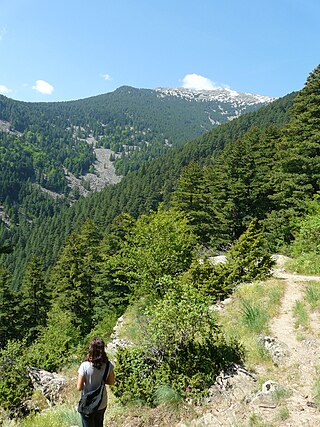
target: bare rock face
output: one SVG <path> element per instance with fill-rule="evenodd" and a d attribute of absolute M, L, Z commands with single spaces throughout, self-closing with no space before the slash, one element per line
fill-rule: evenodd
<path fill-rule="evenodd" d="M 57 402 L 60 393 L 66 382 L 64 377 L 56 373 L 51 373 L 47 371 L 38 368 L 32 367 L 28 368 L 28 374 L 32 382 L 34 388 L 40 390 L 45 397 L 47 401 L 50 406 Z"/>

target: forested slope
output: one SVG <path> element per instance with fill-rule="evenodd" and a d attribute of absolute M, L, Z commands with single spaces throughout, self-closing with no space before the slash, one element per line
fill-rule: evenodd
<path fill-rule="evenodd" d="M 14 246 L 14 253 L 8 257 L 7 262 L 14 270 L 15 283 L 20 283 L 23 274 L 25 261 L 33 254 L 41 254 L 47 267 L 52 264 L 63 242 L 71 230 L 75 230 L 86 218 L 90 218 L 104 228 L 116 216 L 123 212 L 128 212 L 136 218 L 143 213 L 156 209 L 160 202 L 168 203 L 183 168 L 192 161 L 198 161 L 201 165 L 210 164 L 225 145 L 235 143 L 253 126 L 264 128 L 271 124 L 280 127 L 288 121 L 289 117 L 288 110 L 292 103 L 294 93 L 269 105 L 254 113 L 249 113 L 229 123 L 214 129 L 202 137 L 187 144 L 180 149 L 176 149 L 144 165 L 138 170 L 131 173 L 118 184 L 99 193 L 78 201 L 71 207 L 66 206 L 63 200 L 54 201 L 49 197 L 40 192 L 33 191 L 29 180 L 29 195 L 27 188 L 20 198 L 21 210 L 16 205 L 12 205 L 10 212 L 14 222 L 20 225 L 10 231 L 2 225 L 2 241 L 6 240 Z M 22 179 L 18 179 L 18 185 Z"/>
<path fill-rule="evenodd" d="M 183 399 L 191 393 L 195 397 L 205 395 L 219 370 L 231 362 L 243 362 L 244 356 L 241 344 L 235 339 L 227 340 L 220 328 L 211 305 L 233 293 L 239 284 L 269 277 L 274 262 L 270 253 L 280 249 L 312 253 L 312 259 L 319 260 L 319 172 L 320 156 L 319 143 L 320 65 L 309 76 L 305 86 L 299 93 L 290 95 L 261 110 L 224 125 L 172 152 L 141 166 L 136 172 L 129 173 L 119 184 L 67 206 L 63 203 L 48 203 L 49 214 L 38 210 L 31 221 L 20 208 L 17 213 L 18 227 L 2 227 L 2 236 L 7 246 L 1 249 L 1 269 L 0 316 L 7 321 L 0 322 L 0 380 L 0 402 L 4 409 L 11 411 L 13 398 L 15 411 L 32 391 L 26 369 L 27 365 L 56 369 L 80 356 L 82 344 L 97 333 L 108 339 L 116 318 L 132 305 L 138 304 L 140 340 L 135 347 L 127 349 L 118 356 L 118 375 L 121 380 L 115 393 L 124 401 L 132 399 L 132 389 L 144 403 L 155 406 L 157 390 L 163 382 Z M 222 251 L 226 257 L 226 264 L 213 264 L 210 257 Z"/>

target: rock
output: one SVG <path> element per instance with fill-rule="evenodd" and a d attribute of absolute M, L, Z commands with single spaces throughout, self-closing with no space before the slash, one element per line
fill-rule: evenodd
<path fill-rule="evenodd" d="M 34 388 L 40 390 L 46 399 L 50 406 L 57 401 L 60 393 L 66 382 L 64 377 L 56 373 L 51 373 L 47 371 L 34 367 L 27 367 L 28 374 L 32 382 Z"/>
<path fill-rule="evenodd" d="M 284 359 L 288 357 L 289 355 L 289 351 L 287 345 L 279 341 L 275 338 L 271 336 L 260 336 L 258 340 L 258 343 L 262 345 L 270 354 L 273 362 L 276 365 L 283 363 Z"/>
<path fill-rule="evenodd" d="M 209 390 L 208 396 L 205 400 L 205 403 L 210 404 L 215 402 L 216 398 L 221 396 L 225 397 L 230 401 L 237 401 L 245 399 L 252 393 L 253 383 L 256 382 L 256 378 L 246 369 L 244 367 L 237 364 L 230 364 L 227 368 L 220 372 L 216 379 L 215 383 Z"/>
<path fill-rule="evenodd" d="M 120 331 L 124 324 L 124 320 L 123 316 L 122 316 L 117 319 L 117 322 L 113 329 L 113 333 L 111 334 L 111 338 L 114 339 L 114 338 L 118 338 L 119 331 Z"/>
<path fill-rule="evenodd" d="M 217 255 L 219 256 L 211 257 L 210 256 L 209 261 L 211 265 L 214 265 L 222 263 L 226 263 L 227 261 L 227 257 L 224 255 Z"/>
<path fill-rule="evenodd" d="M 107 352 L 113 354 L 117 352 L 119 348 L 122 348 L 129 347 L 133 346 L 133 343 L 129 341 L 130 340 L 115 338 L 117 339 L 114 339 L 108 343 L 106 348 Z"/>
<path fill-rule="evenodd" d="M 262 386 L 262 390 L 255 395 L 251 402 L 255 405 L 263 407 L 275 408 L 276 406 L 275 402 L 274 401 L 273 394 L 277 389 L 279 386 L 279 384 L 271 380 L 267 380 Z"/>
<path fill-rule="evenodd" d="M 130 347 L 134 345 L 131 341 L 128 340 L 123 338 L 119 338 L 119 334 L 121 330 L 125 323 L 123 316 L 119 317 L 116 324 L 113 329 L 113 333 L 111 335 L 111 340 L 108 344 L 107 343 L 106 350 L 108 354 L 115 355 L 119 348 L 121 348 Z"/>
<path fill-rule="evenodd" d="M 262 386 L 262 393 L 270 393 L 274 392 L 277 388 L 278 387 L 279 387 L 278 383 L 275 382 L 271 380 L 267 380 Z"/>
<path fill-rule="evenodd" d="M 220 312 L 218 311 L 223 311 L 226 305 L 230 304 L 232 302 L 232 298 L 230 297 L 227 298 L 217 303 L 210 306 L 210 310 L 214 310 Z"/>

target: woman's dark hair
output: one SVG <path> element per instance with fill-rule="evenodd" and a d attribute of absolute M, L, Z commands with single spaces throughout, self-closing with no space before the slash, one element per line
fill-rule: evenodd
<path fill-rule="evenodd" d="M 108 359 L 108 358 L 105 351 L 105 344 L 104 342 L 101 338 L 97 337 L 91 341 L 89 348 L 89 351 L 86 358 L 86 361 L 92 362 L 93 366 L 96 368 L 100 369 L 103 363 L 107 363 Z"/>

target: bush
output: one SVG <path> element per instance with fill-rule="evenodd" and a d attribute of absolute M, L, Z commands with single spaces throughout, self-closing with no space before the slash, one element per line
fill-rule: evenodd
<path fill-rule="evenodd" d="M 291 253 L 297 256 L 304 252 L 311 252 L 315 253 L 320 254 L 320 214 L 318 211 L 317 213 L 308 215 L 304 218 L 302 220 L 299 225 L 300 225 L 299 231 L 291 247 Z"/>
<path fill-rule="evenodd" d="M 145 350 L 141 347 L 136 347 L 134 348 L 122 348 L 118 350 L 117 357 L 117 362 L 115 371 L 116 375 L 114 390 L 115 395 L 124 403 L 131 401 L 142 401 L 146 403 L 152 404 L 154 398 L 155 388 L 154 377 L 153 377 L 155 365 L 145 357 Z"/>
<path fill-rule="evenodd" d="M 25 352 L 25 341 L 9 341 L 4 349 L 0 349 L 0 406 L 11 414 L 17 414 L 25 409 L 23 403 L 32 395 L 32 386 L 27 370 L 28 361 Z"/>
<path fill-rule="evenodd" d="M 140 400 L 151 405 L 158 403 L 158 392 L 162 387 L 171 388 L 177 396 L 199 396 L 205 394 L 208 388 L 213 384 L 218 373 L 221 369 L 231 362 L 239 362 L 242 357 L 242 350 L 239 344 L 234 341 L 228 344 L 217 326 L 214 313 L 210 310 L 208 300 L 201 296 L 197 290 L 188 284 L 167 293 L 163 300 L 159 301 L 148 313 L 150 319 L 145 337 L 145 342 L 139 347 L 122 349 L 118 353 L 116 372 L 117 379 L 114 389 L 115 394 L 124 402 L 131 400 Z"/>
<path fill-rule="evenodd" d="M 75 349 L 76 344 L 80 342 L 78 330 L 73 325 L 72 320 L 72 316 L 69 312 L 61 311 L 58 307 L 54 307 L 48 314 L 48 322 L 47 327 L 43 329 L 38 338 L 28 349 L 28 356 L 30 364 L 49 371 L 53 371 L 64 364 L 69 362 L 71 355 Z"/>

